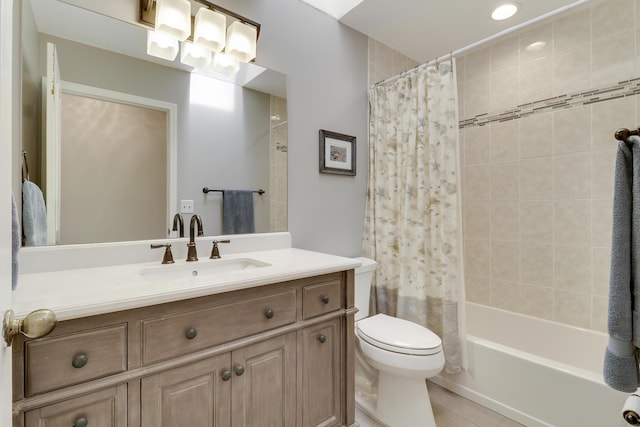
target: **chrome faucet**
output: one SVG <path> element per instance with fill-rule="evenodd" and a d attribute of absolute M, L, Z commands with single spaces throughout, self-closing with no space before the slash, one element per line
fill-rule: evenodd
<path fill-rule="evenodd" d="M 182 215 L 180 213 L 176 213 L 173 218 L 173 224 L 172 231 L 178 231 L 179 229 L 179 237 L 184 237 L 184 223 Z"/>
<path fill-rule="evenodd" d="M 198 231 L 198 236 L 203 236 L 203 230 L 201 218 L 197 215 L 192 215 L 190 222 L 190 240 L 187 245 L 188 249 L 188 252 L 186 261 L 198 261 L 195 239 L 195 228 L 197 225 Z"/>

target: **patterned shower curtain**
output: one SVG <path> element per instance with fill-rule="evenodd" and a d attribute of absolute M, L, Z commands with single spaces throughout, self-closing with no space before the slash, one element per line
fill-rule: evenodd
<path fill-rule="evenodd" d="M 427 327 L 442 338 L 445 357 L 445 373 L 457 373 L 463 368 L 462 339 L 464 335 L 464 291 L 462 260 L 461 206 L 458 146 L 459 142 L 455 64 L 455 59 L 435 65 L 423 66 L 408 72 L 393 81 L 370 88 L 369 173 L 364 238 L 364 255 L 378 262 L 372 293 L 371 313 L 383 313 L 412 321 Z"/>

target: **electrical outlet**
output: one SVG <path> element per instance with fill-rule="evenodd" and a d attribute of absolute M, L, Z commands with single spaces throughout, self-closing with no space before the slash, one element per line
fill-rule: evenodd
<path fill-rule="evenodd" d="M 194 201 L 192 200 L 181 200 L 180 207 L 180 212 L 183 213 L 193 213 L 194 211 Z"/>

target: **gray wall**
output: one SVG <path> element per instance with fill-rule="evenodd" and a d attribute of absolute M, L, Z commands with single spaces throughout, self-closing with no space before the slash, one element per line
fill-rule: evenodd
<path fill-rule="evenodd" d="M 223 0 L 215 3 L 262 23 L 258 46 L 257 63 L 286 74 L 289 123 L 289 230 L 292 234 L 295 247 L 349 256 L 361 255 L 367 172 L 367 114 L 368 108 L 367 85 L 367 38 L 298 0 Z M 324 129 L 357 136 L 357 175 L 353 177 L 318 174 L 318 129 Z M 96 0 L 73 0 L 71 2 L 134 22 L 137 15 L 137 0 L 115 0 L 111 2 L 100 2 Z"/>

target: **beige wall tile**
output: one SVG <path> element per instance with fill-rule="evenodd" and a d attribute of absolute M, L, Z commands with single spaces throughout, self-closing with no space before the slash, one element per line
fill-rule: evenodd
<path fill-rule="evenodd" d="M 409 69 L 408 61 L 408 57 L 401 53 L 395 50 L 392 50 L 392 75 L 397 75 Z"/>
<path fill-rule="evenodd" d="M 510 108 L 519 104 L 519 87 L 520 79 L 519 75 L 520 69 L 517 64 L 513 67 L 502 69 L 491 73 L 490 111 L 495 112 Z"/>
<path fill-rule="evenodd" d="M 481 199 L 485 200 L 489 200 L 491 196 L 491 164 L 482 164 L 480 165 L 469 165 L 465 167 L 464 179 L 463 183 L 465 198 L 468 200 L 477 200 Z"/>
<path fill-rule="evenodd" d="M 592 151 L 592 197 L 597 198 L 613 198 L 615 164 L 616 154 L 617 149 L 609 149 L 611 150 Z"/>
<path fill-rule="evenodd" d="M 554 112 L 554 153 L 558 154 L 573 153 L 583 151 L 589 151 L 591 148 L 591 134 L 587 131 L 580 132 L 580 130 L 587 130 L 591 128 L 591 107 L 586 107 L 575 107 Z"/>
<path fill-rule="evenodd" d="M 635 48 L 636 36 L 635 31 L 632 29 L 624 32 L 615 34 L 599 39 L 593 41 L 592 46 L 592 86 L 596 87 L 614 83 L 634 77 L 635 65 L 635 58 L 633 54 L 624 55 L 620 52 L 634 52 Z"/>
<path fill-rule="evenodd" d="M 528 158 L 544 156 L 549 156 L 553 154 L 553 113 L 547 113 L 543 114 L 538 114 L 518 120 L 520 128 L 519 132 L 520 154 L 521 158 Z"/>
<path fill-rule="evenodd" d="M 633 127 L 636 122 L 636 100 L 640 97 L 634 96 L 604 102 L 600 102 L 592 105 L 592 120 L 591 124 L 592 146 L 594 150 L 609 150 L 614 149 L 618 146 L 613 135 L 617 129 L 625 127 Z M 629 126 L 624 123 L 631 123 Z"/>
<path fill-rule="evenodd" d="M 520 203 L 520 238 L 522 242 L 530 242 L 553 243 L 554 221 L 554 203 L 550 201 L 526 201 L 522 200 Z"/>
<path fill-rule="evenodd" d="M 554 52 L 554 59 L 553 94 L 555 96 L 576 92 L 590 87 L 591 73 L 591 44 L 583 44 L 576 47 L 560 52 Z"/>
<path fill-rule="evenodd" d="M 554 320 L 563 323 L 583 328 L 589 328 L 591 325 L 591 299 L 590 295 L 559 290 L 554 290 Z"/>
<path fill-rule="evenodd" d="M 488 112 L 490 107 L 490 77 L 487 73 L 487 75 L 474 80 L 465 80 L 465 118 L 471 118 L 479 114 Z"/>
<path fill-rule="evenodd" d="M 593 247 L 593 276 L 592 293 L 595 295 L 604 296 L 608 296 L 609 292 L 611 255 L 611 248 L 607 247 Z"/>
<path fill-rule="evenodd" d="M 491 159 L 494 161 L 510 160 L 519 158 L 519 123 L 515 120 L 499 123 L 489 126 L 490 131 L 491 145 Z"/>
<path fill-rule="evenodd" d="M 491 244 L 489 240 L 472 239 L 466 238 L 464 240 L 464 256 L 465 272 L 467 275 L 479 277 L 490 277 Z"/>
<path fill-rule="evenodd" d="M 521 298 L 520 305 L 518 310 L 524 314 L 549 320 L 553 319 L 553 305 L 554 293 L 552 288 L 548 288 L 535 286 L 522 285 L 520 288 L 520 294 Z"/>
<path fill-rule="evenodd" d="M 592 236 L 591 223 L 592 225 L 591 200 L 560 200 L 555 202 L 555 219 L 554 223 L 555 243 L 562 244 L 590 245 Z"/>
<path fill-rule="evenodd" d="M 488 82 L 491 69 L 491 54 L 489 46 L 465 55 L 465 84 L 472 80 L 481 79 L 484 79 Z"/>
<path fill-rule="evenodd" d="M 491 298 L 490 279 L 485 277 L 469 276 L 465 276 L 465 289 L 467 301 L 487 305 L 491 305 Z"/>
<path fill-rule="evenodd" d="M 493 73 L 519 65 L 519 36 L 512 36 L 498 42 L 490 46 L 491 64 L 491 72 Z"/>
<path fill-rule="evenodd" d="M 577 292 L 590 293 L 592 273 L 591 268 L 592 263 L 591 260 L 592 252 L 590 247 L 582 246 L 575 246 L 555 245 L 554 270 L 554 284 L 555 288 Z"/>
<path fill-rule="evenodd" d="M 467 164 L 488 163 L 491 159 L 491 126 L 476 126 L 465 130 L 465 163 Z"/>
<path fill-rule="evenodd" d="M 606 247 L 611 246 L 612 238 L 612 227 L 613 199 L 592 199 L 593 225 L 593 246 Z"/>
<path fill-rule="evenodd" d="M 520 307 L 520 285 L 516 282 L 511 282 L 500 280 L 494 280 L 491 284 L 491 305 L 498 308 L 513 311 L 517 311 Z"/>
<path fill-rule="evenodd" d="M 520 268 L 519 264 L 520 258 L 520 248 L 518 242 L 506 242 L 493 240 L 491 243 L 491 275 L 492 279 L 496 279 L 513 282 L 519 282 L 520 278 Z"/>
<path fill-rule="evenodd" d="M 586 9 L 556 20 L 552 23 L 553 29 L 553 35 L 554 49 L 558 51 L 566 50 L 591 41 L 591 9 Z"/>
<path fill-rule="evenodd" d="M 591 329 L 602 332 L 607 332 L 608 311 L 608 297 L 592 296 L 592 318 Z"/>
<path fill-rule="evenodd" d="M 540 286 L 553 287 L 554 255 L 553 246 L 549 244 L 525 243 L 521 243 L 521 279 L 523 284 L 538 285 Z"/>
<path fill-rule="evenodd" d="M 594 41 L 600 38 L 606 38 L 612 34 L 634 28 L 635 18 L 635 9 L 634 0 L 608 0 L 608 1 L 597 4 L 592 7 L 592 33 Z"/>
<path fill-rule="evenodd" d="M 492 200 L 517 200 L 519 197 L 519 174 L 520 170 L 518 162 L 506 162 L 502 163 L 493 163 L 491 173 L 491 196 Z"/>
<path fill-rule="evenodd" d="M 464 224 L 464 236 L 470 238 L 489 239 L 491 236 L 491 202 L 487 200 L 469 200 L 463 204 Z"/>
<path fill-rule="evenodd" d="M 591 154 L 588 152 L 559 155 L 554 157 L 554 192 L 556 199 L 571 198 L 589 198 L 591 195 Z"/>
<path fill-rule="evenodd" d="M 554 189 L 554 180 L 553 176 L 554 166 L 554 157 L 540 157 L 531 159 L 524 159 L 520 161 L 520 194 L 522 200 L 549 200 L 553 199 Z"/>
<path fill-rule="evenodd" d="M 548 23 L 524 32 L 520 34 L 520 64 L 551 56 L 553 45 L 553 31 L 552 24 Z"/>
<path fill-rule="evenodd" d="M 543 58 L 520 65 L 519 100 L 518 105 L 549 98 L 553 96 L 553 87 L 552 83 L 553 71 L 553 59 L 550 55 Z"/>
<path fill-rule="evenodd" d="M 502 240 L 519 241 L 519 203 L 516 199 L 511 201 L 493 201 L 491 204 L 491 238 L 497 240 Z"/>

